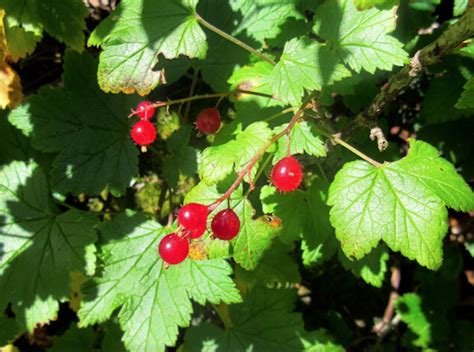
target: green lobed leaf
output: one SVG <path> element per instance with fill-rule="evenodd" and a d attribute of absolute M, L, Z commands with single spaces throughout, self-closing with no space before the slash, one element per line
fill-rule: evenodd
<path fill-rule="evenodd" d="M 326 156 L 326 152 L 324 144 L 311 124 L 306 121 L 302 121 L 294 125 L 288 137 L 284 137 L 279 139 L 277 143 L 277 149 L 274 155 L 273 164 L 275 164 L 281 159 L 287 156 L 288 152 L 288 138 L 290 139 L 290 155 L 299 154 L 306 154 L 311 156 L 322 157 Z M 287 124 L 275 128 L 274 133 L 277 134 L 279 133 L 289 125 Z"/>
<path fill-rule="evenodd" d="M 41 88 L 37 95 L 30 96 L 25 103 L 11 112 L 9 116 L 10 122 L 31 137 L 33 147 L 44 152 L 59 153 L 55 158 L 51 172 L 53 189 L 63 193 L 71 192 L 76 195 L 80 193 L 98 194 L 106 187 L 117 193 L 123 192 L 129 184 L 132 177 L 138 174 L 138 151 L 129 137 L 130 129 L 130 122 L 127 117 L 131 107 L 135 106 L 138 101 L 137 97 L 106 94 L 101 91 L 95 82 L 97 64 L 90 54 L 67 52 L 65 59 L 63 79 L 64 88 Z"/>
<path fill-rule="evenodd" d="M 461 95 L 461 96 L 456 104 L 456 107 L 460 109 L 469 108 L 474 108 L 474 77 L 471 77 L 466 83 L 463 88 L 464 89 Z"/>
<path fill-rule="evenodd" d="M 182 127 L 172 134 L 166 143 L 167 149 L 171 154 L 163 159 L 163 175 L 169 186 L 173 189 L 177 187 L 180 176 L 194 176 L 197 172 L 197 159 L 198 151 L 194 148 L 188 145 L 191 135 L 192 130 L 191 126 L 187 125 Z"/>
<path fill-rule="evenodd" d="M 4 346 L 14 341 L 22 331 L 16 320 L 12 318 L 7 318 L 3 312 L 0 316 L 0 346 Z"/>
<path fill-rule="evenodd" d="M 309 189 L 305 191 L 297 190 L 290 193 L 278 193 L 274 187 L 270 186 L 263 186 L 260 195 L 262 206 L 264 212 L 278 216 L 282 222 L 282 229 L 279 236 L 283 242 L 290 243 L 301 238 L 303 240 L 301 244 L 303 261 L 304 265 L 311 265 L 329 259 L 335 254 L 338 244 L 334 239 L 334 230 L 329 222 L 329 210 L 326 204 L 326 198 L 328 186 L 327 182 L 315 179 Z"/>
<path fill-rule="evenodd" d="M 382 240 L 394 251 L 399 251 L 408 258 L 415 259 L 422 265 L 430 269 L 437 269 L 442 263 L 442 241 L 447 229 L 447 213 L 445 205 L 459 209 L 471 208 L 473 193 L 456 172 L 450 163 L 438 157 L 433 147 L 421 141 L 410 140 L 411 147 L 407 156 L 399 161 L 376 167 L 364 161 L 349 162 L 339 171 L 330 187 L 328 202 L 332 207 L 330 214 L 330 221 L 336 229 L 336 236 L 340 241 L 345 254 L 349 257 L 361 258 Z M 460 188 L 457 192 L 447 191 L 445 187 Z"/>
<path fill-rule="evenodd" d="M 344 268 L 351 271 L 354 275 L 363 279 L 367 283 L 377 288 L 381 288 L 387 271 L 387 262 L 389 259 L 389 254 L 384 246 L 378 246 L 378 247 L 360 260 L 351 260 L 341 251 L 339 251 L 339 260 Z"/>
<path fill-rule="evenodd" d="M 76 324 L 72 324 L 66 331 L 63 335 L 59 336 L 52 336 L 52 347 L 47 351 L 56 352 L 62 352 L 66 351 L 71 352 L 88 352 L 93 350 L 96 341 L 98 337 L 96 332 L 90 327 L 83 329 L 78 328 Z"/>
<path fill-rule="evenodd" d="M 420 118 L 427 124 L 434 124 L 448 121 L 457 120 L 462 118 L 471 116 L 474 110 L 469 108 L 472 103 L 466 103 L 463 99 L 464 96 L 469 97 L 469 90 L 462 90 L 468 88 L 469 83 L 466 83 L 466 79 L 458 68 L 451 65 L 450 69 L 431 79 L 430 84 L 425 93 L 421 105 Z M 448 85 L 451 89 L 445 89 Z"/>
<path fill-rule="evenodd" d="M 468 5 L 468 0 L 454 0 L 454 4 L 453 13 L 454 16 L 458 16 L 462 15 L 465 11 Z"/>
<path fill-rule="evenodd" d="M 290 18 L 300 19 L 303 18 L 302 14 L 297 10 L 295 1 L 291 0 L 231 0 L 230 5 L 233 11 L 241 13 L 242 19 L 238 22 L 238 26 L 234 29 L 233 33 L 239 35 L 242 31 L 262 44 L 268 39 L 275 38 L 281 31 L 280 26 Z"/>
<path fill-rule="evenodd" d="M 37 43 L 42 39 L 42 27 L 36 23 L 32 23 L 24 18 L 18 19 L 7 14 L 3 20 L 6 42 L 8 52 L 11 56 L 13 61 L 17 61 L 21 58 L 25 57 L 34 51 Z"/>
<path fill-rule="evenodd" d="M 292 312 L 296 296 L 295 291 L 291 289 L 269 289 L 256 287 L 246 296 L 243 303 L 229 307 L 229 312 L 231 323 L 224 330 L 216 326 L 206 323 L 186 330 L 184 349 L 191 352 L 204 350 L 209 351 L 333 351 L 343 351 L 342 347 L 333 343 L 325 331 L 321 330 L 309 332 L 305 330 L 301 314 Z"/>
<path fill-rule="evenodd" d="M 427 143 L 410 139 L 410 150 L 406 159 L 400 161 L 404 168 L 404 173 L 411 176 L 415 176 L 418 180 L 433 191 L 444 203 L 448 207 L 460 211 L 468 212 L 474 209 L 474 194 L 471 188 L 457 172 L 452 164 L 439 156 L 438 150 L 434 147 Z"/>
<path fill-rule="evenodd" d="M 359 11 L 369 9 L 375 6 L 381 8 L 390 8 L 394 6 L 398 3 L 398 0 L 353 0 L 355 5 Z"/>
<path fill-rule="evenodd" d="M 193 310 L 191 299 L 203 305 L 207 302 L 217 304 L 221 302 L 230 303 L 240 302 L 240 295 L 230 277 L 231 267 L 223 260 L 214 260 L 192 261 L 188 259 L 178 265 L 165 269 L 156 249 L 161 238 L 173 230 L 165 228 L 155 221 L 147 220 L 143 214 L 127 212 L 119 214 L 113 221 L 101 224 L 100 231 L 103 241 L 101 258 L 103 262 L 103 274 L 86 285 L 84 301 L 78 313 L 82 327 L 107 320 L 115 310 L 119 308 L 119 321 L 124 334 L 123 339 L 128 350 L 135 351 L 164 351 L 166 346 L 173 346 L 176 342 L 179 326 L 184 327 L 189 325 Z"/>
<path fill-rule="evenodd" d="M 313 30 L 316 34 L 328 41 L 328 45 L 336 52 L 339 57 L 355 71 L 359 72 L 363 69 L 373 74 L 376 69 L 392 70 L 393 66 L 401 66 L 408 62 L 408 55 L 403 49 L 403 44 L 393 37 L 387 34 L 395 29 L 396 19 L 396 12 L 392 10 L 384 10 L 372 9 L 362 12 L 358 11 L 352 0 L 328 0 L 319 7 L 314 18 L 315 22 Z"/>
<path fill-rule="evenodd" d="M 305 89 L 312 90 L 321 90 L 321 88 L 351 75 L 350 71 L 345 68 L 334 53 L 317 43 L 307 40 L 294 38 L 286 43 L 282 54 L 270 78 L 273 89 L 273 94 L 278 97 L 283 101 L 290 104 L 297 105 L 300 103 Z"/>
<path fill-rule="evenodd" d="M 244 282 L 247 286 L 252 287 L 258 284 L 268 286 L 282 285 L 286 287 L 300 282 L 301 279 L 297 264 L 291 254 L 294 246 L 285 244 L 278 240 L 275 240 L 270 248 L 265 254 L 257 266 L 255 270 L 251 271 L 246 270 L 237 265 L 235 269 L 235 280 L 238 282 Z"/>
<path fill-rule="evenodd" d="M 2 221 L 0 229 L 0 243 L 2 247 L 2 255 L 0 263 L 0 284 L 4 289 L 0 291 L 0 307 L 5 307 L 10 302 L 19 322 L 31 332 L 38 323 L 45 323 L 56 317 L 59 307 L 58 301 L 66 300 L 69 296 L 70 271 L 77 271 L 87 274 L 93 274 L 95 267 L 95 248 L 93 244 L 96 240 L 95 226 L 96 220 L 94 215 L 72 209 L 59 215 L 57 208 L 52 204 L 46 177 L 38 166 L 21 162 L 13 162 L 0 170 L 0 205 Z M 28 280 L 24 279 L 27 274 Z"/>
<path fill-rule="evenodd" d="M 251 66 L 245 66 L 234 71 L 234 72 L 228 81 L 231 85 L 231 89 L 236 89 L 238 88 L 270 95 L 273 95 L 271 76 L 273 71 L 273 67 L 269 62 L 260 61 Z M 283 102 L 273 99 L 251 95 L 242 94 L 239 98 L 240 101 L 257 101 L 261 107 L 281 106 Z"/>
<path fill-rule="evenodd" d="M 201 180 L 209 184 L 214 184 L 225 179 L 232 171 L 241 172 L 252 159 L 272 137 L 272 132 L 267 123 L 263 122 L 255 122 L 242 131 L 240 127 L 235 133 L 236 138 L 224 143 L 206 148 L 200 155 L 198 166 L 198 172 Z M 221 130 L 216 139 L 225 132 Z M 255 166 L 251 172 L 257 172 Z"/>
<path fill-rule="evenodd" d="M 394 306 L 397 313 L 400 314 L 401 318 L 408 326 L 412 333 L 414 333 L 417 337 L 413 342 L 414 346 L 426 348 L 430 343 L 432 338 L 431 333 L 431 325 L 430 321 L 423 311 L 421 297 L 415 293 L 407 293 L 397 299 Z"/>
<path fill-rule="evenodd" d="M 6 36 L 8 48 L 14 60 L 25 56 L 33 51 L 37 43 L 41 39 L 43 28 L 59 41 L 64 43 L 77 51 L 82 51 L 84 44 L 84 31 L 86 28 L 85 17 L 89 14 L 82 0 L 4 0 L 1 5 L 5 10 L 8 16 L 5 22 L 6 26 Z"/>
<path fill-rule="evenodd" d="M 158 55 L 162 54 L 166 59 L 174 59 L 184 54 L 190 58 L 204 58 L 207 50 L 206 36 L 196 20 L 195 11 L 198 0 L 160 0 L 156 1 L 136 0 L 123 0 L 113 13 L 96 28 L 89 39 L 88 45 L 100 45 L 103 50 L 100 56 L 98 75 L 99 84 L 104 91 L 116 93 L 120 92 L 129 93 L 136 92 L 141 95 L 146 95 L 159 84 L 161 78 L 161 70 L 156 68 L 158 62 Z"/>

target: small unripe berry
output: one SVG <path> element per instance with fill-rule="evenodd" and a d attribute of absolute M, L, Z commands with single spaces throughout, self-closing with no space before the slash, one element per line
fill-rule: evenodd
<path fill-rule="evenodd" d="M 302 168 L 300 164 L 293 156 L 282 158 L 273 168 L 271 175 L 271 179 L 272 183 L 279 191 L 284 192 L 288 192 L 296 190 L 300 185 L 302 181 L 303 175 Z"/>
<path fill-rule="evenodd" d="M 214 236 L 222 240 L 230 240 L 234 238 L 238 234 L 240 230 L 240 221 L 237 215 L 234 211 L 230 209 L 226 209 L 221 211 L 215 215 L 212 221 L 211 226 L 212 231 Z"/>
<path fill-rule="evenodd" d="M 198 238 L 205 232 L 207 225 L 208 210 L 207 206 L 201 204 L 195 203 L 189 203 L 182 207 L 178 215 L 178 224 L 186 230 L 189 231 L 189 236 L 192 238 Z"/>
<path fill-rule="evenodd" d="M 219 129 L 221 124 L 221 120 L 219 112 L 216 108 L 208 108 L 201 111 L 198 116 L 196 120 L 196 126 L 199 131 L 205 134 L 215 134 Z"/>
<path fill-rule="evenodd" d="M 155 109 L 150 101 L 143 101 L 138 104 L 137 105 L 135 110 L 136 110 L 138 116 L 142 119 L 147 120 L 151 118 L 154 115 Z"/>
<path fill-rule="evenodd" d="M 135 143 L 141 146 L 145 146 L 150 144 L 154 142 L 156 138 L 156 128 L 152 123 L 147 120 L 141 120 L 133 125 L 131 132 L 131 136 Z"/>
<path fill-rule="evenodd" d="M 177 264 L 185 260 L 188 255 L 189 251 L 189 243 L 187 238 L 178 236 L 175 232 L 167 235 L 162 238 L 159 244 L 159 253 L 162 259 L 168 264 Z"/>

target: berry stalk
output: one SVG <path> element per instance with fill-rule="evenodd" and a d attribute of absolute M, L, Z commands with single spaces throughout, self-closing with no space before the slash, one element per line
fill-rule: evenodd
<path fill-rule="evenodd" d="M 217 208 L 224 200 L 228 199 L 235 190 L 239 185 L 246 175 L 249 174 L 252 168 L 265 153 L 268 148 L 275 142 L 282 137 L 289 133 L 294 126 L 300 118 L 308 103 L 312 97 L 311 94 L 303 103 L 298 109 L 297 111 L 290 121 L 287 127 L 279 133 L 270 139 L 258 152 L 255 156 L 249 163 L 240 173 L 237 178 L 234 182 L 224 194 L 214 202 L 208 206 L 210 212 Z"/>

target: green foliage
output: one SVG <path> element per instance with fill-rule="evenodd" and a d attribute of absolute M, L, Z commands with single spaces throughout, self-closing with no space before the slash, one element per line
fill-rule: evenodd
<path fill-rule="evenodd" d="M 25 104 L 12 111 L 9 117 L 11 123 L 22 130 L 24 134 L 31 137 L 31 142 L 36 149 L 50 153 L 57 153 L 51 170 L 52 188 L 60 192 L 97 194 L 107 187 L 118 193 L 123 192 L 130 182 L 131 178 L 138 174 L 138 153 L 129 137 L 130 126 L 127 117 L 130 107 L 135 105 L 137 101 L 136 97 L 129 97 L 122 95 L 108 95 L 102 92 L 95 82 L 97 63 L 89 54 L 77 54 L 70 51 L 65 58 L 65 68 L 63 76 L 64 88 L 41 88 L 37 95 L 30 96 Z"/>
<path fill-rule="evenodd" d="M 116 309 L 120 308 L 119 321 L 124 333 L 123 339 L 127 348 L 132 351 L 150 351 L 163 350 L 165 345 L 174 345 L 178 332 L 178 326 L 188 326 L 193 310 L 190 298 L 203 305 L 207 301 L 216 304 L 220 302 L 233 303 L 240 301 L 240 296 L 229 276 L 231 270 L 229 265 L 223 260 L 186 261 L 180 265 L 165 270 L 161 258 L 155 254 L 159 240 L 171 230 L 162 227 L 154 221 L 147 221 L 143 214 L 127 212 L 119 215 L 113 221 L 101 224 L 100 229 L 102 242 L 100 259 L 103 263 L 103 274 L 88 285 L 85 291 L 85 300 L 79 311 L 80 323 L 82 327 L 107 320 Z"/>
<path fill-rule="evenodd" d="M 424 142 L 412 140 L 410 151 L 405 158 L 397 162 L 377 167 L 363 161 L 349 162 L 339 171 L 330 187 L 328 204 L 332 206 L 330 216 L 331 222 L 336 229 L 336 236 L 341 242 L 342 249 L 347 256 L 360 259 L 378 245 L 382 239 L 393 251 L 399 251 L 405 256 L 411 259 L 416 259 L 418 263 L 431 269 L 437 269 L 442 263 L 442 240 L 446 232 L 446 206 L 457 209 L 473 209 L 474 195 L 463 179 L 456 173 L 452 164 L 437 156 L 437 150 Z"/>
<path fill-rule="evenodd" d="M 0 306 L 5 307 L 10 301 L 14 311 L 22 325 L 31 331 L 37 323 L 46 323 L 57 315 L 59 302 L 67 299 L 69 292 L 70 271 L 77 271 L 93 275 L 95 268 L 95 248 L 93 244 L 96 240 L 94 227 L 96 220 L 93 214 L 72 210 L 61 213 L 51 201 L 47 180 L 41 169 L 33 163 L 28 165 L 22 162 L 14 162 L 2 169 L 0 181 L 0 205 L 2 220 L 1 234 L 2 238 L 2 255 L 0 265 L 0 285 L 5 288 L 0 293 Z M 28 273 L 28 280 L 24 279 L 24 273 Z"/>
<path fill-rule="evenodd" d="M 123 92 L 128 93 L 137 92 L 142 95 L 149 93 L 160 82 L 162 71 L 154 69 L 158 62 L 158 54 L 162 54 L 166 59 L 175 59 L 182 54 L 192 58 L 196 57 L 204 58 L 207 50 L 206 37 L 193 14 L 197 4 L 197 0 L 166 1 L 162 0 L 153 3 L 145 0 L 124 0 L 110 17 L 101 23 L 91 35 L 88 42 L 91 47 L 100 45 L 103 49 L 100 60 L 98 75 L 98 80 L 101 88 L 107 92 Z"/>
<path fill-rule="evenodd" d="M 246 296 L 243 303 L 229 307 L 229 314 L 230 320 L 224 330 L 209 324 L 202 324 L 201 326 L 188 329 L 185 339 L 185 349 L 192 351 L 210 350 L 215 351 L 232 351 L 236 350 L 251 351 L 270 351 L 276 349 L 280 351 L 343 351 L 342 347 L 335 345 L 323 330 L 309 332 L 304 329 L 303 322 L 300 315 L 292 312 L 295 299 L 295 291 L 290 289 L 268 289 L 256 287 Z"/>
<path fill-rule="evenodd" d="M 417 335 L 417 337 L 413 342 L 414 346 L 427 348 L 432 338 L 431 325 L 428 319 L 423 312 L 421 306 L 421 299 L 416 293 L 408 293 L 397 299 L 395 306 L 397 313 L 401 315 L 401 319 L 408 325 L 411 331 Z"/>
<path fill-rule="evenodd" d="M 339 253 L 339 259 L 343 267 L 351 271 L 355 275 L 362 278 L 366 282 L 376 287 L 381 287 L 383 283 L 387 269 L 387 262 L 389 258 L 389 254 L 384 246 L 378 246 L 377 248 L 359 260 L 349 260 L 341 250 Z"/>
<path fill-rule="evenodd" d="M 55 352 L 67 351 L 76 352 L 82 352 L 91 351 L 93 348 L 97 337 L 92 328 L 80 329 L 74 323 L 63 335 L 58 337 L 54 337 L 52 343 L 52 348 L 48 351 Z"/>
<path fill-rule="evenodd" d="M 291 155 L 298 154 L 306 154 L 311 156 L 320 157 L 326 156 L 326 151 L 323 143 L 314 129 L 314 126 L 304 121 L 296 124 L 292 129 L 288 137 L 286 138 L 279 139 L 277 143 L 277 149 L 274 155 L 273 164 L 276 164 L 278 161 L 286 156 L 289 148 Z M 277 127 L 274 134 L 280 133 L 283 129 L 287 127 L 287 124 Z"/>
<path fill-rule="evenodd" d="M 473 77 L 469 80 L 468 80 L 464 86 L 464 89 L 461 96 L 458 101 L 456 105 L 457 108 L 474 108 L 474 77 Z"/>
<path fill-rule="evenodd" d="M 61 42 L 63 42 L 75 50 L 82 51 L 84 44 L 84 31 L 86 27 L 85 20 L 87 11 L 82 0 L 3 0 L 0 4 L 0 9 L 4 9 L 6 13 L 4 24 L 8 50 L 12 57 L 15 61 L 33 52 L 37 43 L 41 40 L 44 30 Z"/>
<path fill-rule="evenodd" d="M 42 333 L 53 334 L 51 350 L 164 351 L 169 347 L 187 351 L 331 351 L 384 349 L 472 350 L 473 325 L 459 304 L 466 296 L 464 259 L 474 252 L 469 233 L 469 215 L 474 209 L 471 134 L 474 94 L 474 47 L 463 25 L 473 13 L 465 1 L 454 1 L 454 8 L 447 10 L 439 0 L 255 0 L 124 0 L 108 15 L 90 2 L 90 18 L 82 0 L 0 0 L 4 26 L 0 28 L 0 77 L 8 77 L 10 68 L 19 72 L 26 97 L 22 104 L 0 114 L 0 346 L 30 334 L 33 345 Z M 147 151 L 134 144 L 129 133 L 138 116 L 127 117 L 140 100 L 137 94 L 156 104 L 156 114 L 150 119 L 158 135 Z M 272 185 L 272 166 L 291 154 L 301 163 L 304 173 L 300 186 L 294 192 L 281 192 Z M 207 228 L 201 237 L 191 239 L 176 219 L 181 205 L 193 202 L 208 206 Z M 157 249 L 163 236 L 175 232 L 190 242 L 189 256 L 179 264 L 166 266 Z M 211 224 L 216 213 L 230 207 L 240 220 L 240 233 L 230 241 L 215 239 Z M 391 289 L 387 275 L 399 272 L 404 281 L 392 320 L 375 339 L 374 333 L 381 325 L 369 326 L 383 315 Z M 221 126 L 216 135 L 200 135 L 192 124 L 201 109 L 214 106 L 220 110 Z M 381 154 L 370 140 L 373 126 L 380 127 L 391 146 Z M 421 71 L 414 66 L 429 42 L 436 50 L 428 51 L 436 65 L 423 61 Z M 2 78 L 0 96 L 9 95 L 12 89 Z"/>
<path fill-rule="evenodd" d="M 357 72 L 363 69 L 373 74 L 376 69 L 390 70 L 395 66 L 400 66 L 407 62 L 407 53 L 402 49 L 403 44 L 393 37 L 387 34 L 395 29 L 396 19 L 396 13 L 391 10 L 381 10 L 375 9 L 359 12 L 354 5 L 352 0 L 342 0 L 332 1 L 328 0 L 318 8 L 315 18 L 315 25 L 313 29 L 315 33 L 328 41 L 328 46 L 334 50 L 341 59 Z"/>
<path fill-rule="evenodd" d="M 276 65 L 270 78 L 273 88 L 273 94 L 281 99 L 286 103 L 294 104 L 298 104 L 301 100 L 305 89 L 312 90 L 320 90 L 323 86 L 328 85 L 345 77 L 350 76 L 350 72 L 340 63 L 334 53 L 316 43 L 303 40 L 292 39 L 285 44 L 284 50 L 277 65 Z"/>
<path fill-rule="evenodd" d="M 266 122 L 257 122 L 247 127 L 244 131 L 239 126 L 233 134 L 236 138 L 220 144 L 206 148 L 201 154 L 199 160 L 198 170 L 200 178 L 205 182 L 209 184 L 213 184 L 223 180 L 233 171 L 238 172 L 242 171 L 246 166 L 265 144 L 268 143 L 273 134 Z M 255 168 L 251 171 L 256 172 Z M 224 134 L 225 130 L 220 132 Z"/>

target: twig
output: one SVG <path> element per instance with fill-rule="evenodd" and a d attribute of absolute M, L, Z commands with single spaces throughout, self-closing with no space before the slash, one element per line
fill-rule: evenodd
<path fill-rule="evenodd" d="M 354 131 L 362 127 L 372 128 L 377 127 L 377 118 L 387 106 L 397 99 L 400 93 L 406 89 L 416 77 L 420 75 L 426 68 L 439 62 L 445 56 L 449 54 L 467 39 L 474 34 L 474 8 L 469 8 L 459 21 L 449 27 L 434 41 L 420 50 L 414 55 L 409 64 L 405 65 L 401 70 L 390 78 L 387 84 L 384 85 L 379 93 L 373 100 L 366 110 L 359 114 L 354 121 L 354 127 L 347 131 L 344 135 L 354 133 Z"/>
<path fill-rule="evenodd" d="M 194 71 L 190 89 L 189 96 L 190 97 L 194 96 L 195 91 L 199 75 L 199 68 L 194 68 Z M 183 115 L 183 121 L 186 122 L 188 118 L 191 104 L 191 100 L 189 100 L 186 105 L 184 114 Z"/>
<path fill-rule="evenodd" d="M 401 275 L 400 269 L 396 267 L 392 267 L 391 284 L 392 288 L 387 305 L 384 312 L 383 319 L 374 326 L 371 330 L 375 333 L 381 338 L 387 333 L 390 327 L 393 323 L 394 305 L 399 296 L 398 290 L 400 285 Z"/>

